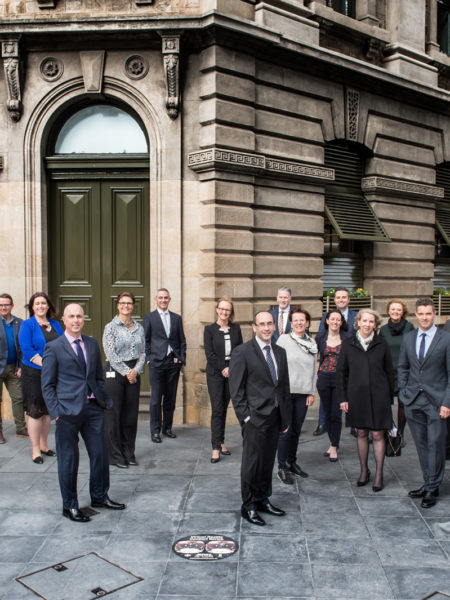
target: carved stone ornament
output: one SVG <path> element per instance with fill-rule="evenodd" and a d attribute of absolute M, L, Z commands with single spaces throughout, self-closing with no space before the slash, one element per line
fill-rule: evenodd
<path fill-rule="evenodd" d="M 56 2 L 56 0 L 37 0 L 38 7 L 41 9 L 51 8 L 55 8 Z"/>
<path fill-rule="evenodd" d="M 358 141 L 358 134 L 359 112 L 360 95 L 358 91 L 349 89 L 346 89 L 346 138 L 351 141 Z"/>
<path fill-rule="evenodd" d="M 54 57 L 46 57 L 41 61 L 40 66 L 40 73 L 42 78 L 47 81 L 55 81 L 59 79 L 62 75 L 64 71 L 63 63 L 58 59 Z"/>
<path fill-rule="evenodd" d="M 423 184 L 402 180 L 393 179 L 377 176 L 371 176 L 361 179 L 361 186 L 362 190 L 366 195 L 373 194 L 416 197 L 424 197 L 430 199 L 444 199 L 444 188 L 431 185 Z"/>
<path fill-rule="evenodd" d="M 166 107 L 170 118 L 175 119 L 178 115 L 180 102 L 179 91 L 179 59 L 180 37 L 179 35 L 172 36 L 162 36 L 162 50 L 166 83 Z"/>
<path fill-rule="evenodd" d="M 22 113 L 21 90 L 21 67 L 19 53 L 19 37 L 14 39 L 1 40 L 1 51 L 8 94 L 7 107 L 11 119 L 16 123 L 20 120 Z"/>
<path fill-rule="evenodd" d="M 124 68 L 126 74 L 130 79 L 137 80 L 144 78 L 147 74 L 149 70 L 149 65 L 147 60 L 143 56 L 139 55 L 132 55 L 126 60 Z"/>
<path fill-rule="evenodd" d="M 335 169 L 270 158 L 260 155 L 227 150 L 218 148 L 211 148 L 188 154 L 188 167 L 197 172 L 202 172 L 214 170 L 241 171 L 249 174 L 288 179 L 300 179 L 323 184 L 335 180 Z"/>

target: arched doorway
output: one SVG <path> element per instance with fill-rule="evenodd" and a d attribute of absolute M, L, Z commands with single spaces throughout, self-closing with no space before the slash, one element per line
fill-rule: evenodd
<path fill-rule="evenodd" d="M 104 325 L 115 315 L 115 298 L 120 291 L 129 290 L 135 294 L 137 301 L 135 315 L 139 320 L 148 309 L 150 288 L 149 183 L 149 159 L 148 144 L 144 131 L 137 118 L 120 107 L 104 103 L 86 106 L 63 117 L 54 128 L 54 135 L 50 137 L 45 163 L 48 179 L 48 286 L 50 294 L 61 312 L 69 302 L 78 302 L 83 306 L 86 314 L 85 332 L 101 340 Z"/>

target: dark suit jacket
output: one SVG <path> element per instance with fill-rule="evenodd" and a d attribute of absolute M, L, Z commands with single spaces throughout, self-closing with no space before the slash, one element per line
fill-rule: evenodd
<path fill-rule="evenodd" d="M 212 375 L 219 375 L 229 364 L 225 359 L 225 351 L 224 336 L 216 322 L 206 326 L 204 330 L 204 348 L 207 361 L 206 368 L 206 373 Z M 230 333 L 230 337 L 232 352 L 236 346 L 243 344 L 241 329 L 239 325 L 234 323 L 229 323 Z"/>
<path fill-rule="evenodd" d="M 0 318 L 0 374 L 3 373 L 7 363 L 8 347 L 6 335 L 2 320 Z M 21 351 L 18 337 L 20 326 L 23 320 L 19 318 L 12 315 L 13 319 L 13 324 L 14 338 L 17 356 L 17 361 L 16 368 L 17 370 L 20 366 L 22 354 Z"/>
<path fill-rule="evenodd" d="M 279 311 L 279 307 L 277 305 L 277 307 L 269 310 L 268 312 L 273 315 L 275 323 L 275 331 L 272 337 L 272 341 L 275 343 L 279 337 L 278 328 Z M 292 328 L 291 327 L 291 323 L 288 316 L 285 332 L 283 333 L 287 333 L 291 332 Z"/>
<path fill-rule="evenodd" d="M 355 333 L 354 324 L 355 319 L 358 312 L 350 309 L 348 311 L 347 326 L 348 324 L 348 333 L 352 334 Z M 326 331 L 325 326 L 325 317 L 327 313 L 323 313 L 319 327 L 318 334 L 324 332 L 322 331 Z"/>
<path fill-rule="evenodd" d="M 88 386 L 98 401 L 106 407 L 112 407 L 112 402 L 105 392 L 101 357 L 98 343 L 95 338 L 88 336 L 82 336 L 86 351 L 87 372 L 85 376 L 77 356 L 64 334 L 57 339 L 47 344 L 44 351 L 41 381 L 42 391 L 51 419 L 63 415 L 77 415 L 81 413 L 89 394 Z"/>
<path fill-rule="evenodd" d="M 163 361 L 167 354 L 168 346 L 170 345 L 176 357 L 180 360 L 182 364 L 186 364 L 186 343 L 181 316 L 170 311 L 170 333 L 168 338 L 160 315 L 157 309 L 149 313 L 145 314 L 143 320 L 143 326 L 145 334 L 145 343 L 146 361 L 152 367 L 159 367 Z"/>
<path fill-rule="evenodd" d="M 285 349 L 272 343 L 274 353 L 278 369 L 278 381 L 276 387 L 273 383 L 265 357 L 256 340 L 252 339 L 248 342 L 237 347 L 233 352 L 230 363 L 229 380 L 230 394 L 238 420 L 242 425 L 248 416 L 255 427 L 261 427 L 274 408 L 275 395 L 279 404 L 281 419 L 281 430 L 285 429 L 290 425 L 292 409 L 291 405 L 287 359 Z"/>
<path fill-rule="evenodd" d="M 398 375 L 399 397 L 405 405 L 411 404 L 423 390 L 428 400 L 438 408 L 443 405 L 450 409 L 450 334 L 438 328 L 422 364 L 420 367 L 416 352 L 416 345 L 417 337 L 420 333 L 420 328 L 404 335 L 398 363 Z"/>

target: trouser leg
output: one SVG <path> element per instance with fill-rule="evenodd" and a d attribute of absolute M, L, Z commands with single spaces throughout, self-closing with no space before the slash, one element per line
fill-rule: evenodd
<path fill-rule="evenodd" d="M 6 365 L 4 373 L 6 376 L 4 380 L 5 384 L 11 399 L 11 406 L 16 429 L 17 432 L 25 428 L 25 420 L 22 396 L 22 392 L 20 379 L 16 375 L 16 364 L 12 365 Z"/>
<path fill-rule="evenodd" d="M 138 376 L 136 383 L 132 384 L 127 381 L 125 384 L 125 400 L 122 406 L 122 410 L 120 418 L 120 428 L 122 444 L 122 452 L 127 462 L 135 456 L 135 444 L 137 432 L 137 428 L 139 408 L 140 382 L 140 377 Z"/>
<path fill-rule="evenodd" d="M 113 406 L 106 410 L 104 416 L 104 422 L 105 438 L 107 443 L 109 459 L 109 464 L 122 463 L 126 460 L 124 454 L 123 456 L 120 431 L 120 420 L 122 412 L 122 407 L 124 403 L 125 382 L 123 377 L 119 373 L 115 372 L 115 378 L 105 378 L 105 392 L 109 395 L 113 402 Z"/>
<path fill-rule="evenodd" d="M 165 390 L 165 372 L 163 369 L 154 367 L 155 368 L 150 367 L 149 374 L 151 390 L 150 407 L 150 430 L 152 435 L 160 433 L 162 424 L 162 397 Z"/>
<path fill-rule="evenodd" d="M 79 439 L 78 434 L 81 421 L 81 417 L 79 416 L 60 416 L 56 422 L 55 439 L 58 468 L 58 475 L 60 488 L 64 509 L 74 508 L 78 508 L 77 487 L 77 480 L 79 461 L 79 449 L 78 445 Z"/>
<path fill-rule="evenodd" d="M 172 428 L 174 409 L 175 411 L 178 381 L 181 367 L 180 363 L 173 364 L 167 369 L 166 376 L 166 386 L 163 398 L 163 410 L 162 427 L 163 431 Z"/>
<path fill-rule="evenodd" d="M 229 401 L 228 380 L 221 375 L 207 375 L 207 383 L 211 406 L 211 438 L 212 448 L 215 449 L 220 450 L 222 442 L 224 444 L 224 431 L 227 406 Z"/>
<path fill-rule="evenodd" d="M 85 443 L 89 458 L 90 464 L 90 479 L 89 484 L 90 494 L 92 502 L 100 502 L 104 501 L 109 489 L 109 475 L 108 452 L 106 442 L 104 435 L 104 410 L 92 401 L 82 411 L 83 418 L 80 432 Z"/>

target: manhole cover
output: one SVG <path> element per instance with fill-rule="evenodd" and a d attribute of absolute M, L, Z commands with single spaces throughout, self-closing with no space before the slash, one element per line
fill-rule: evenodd
<path fill-rule="evenodd" d="M 143 578 L 135 575 L 119 566 L 114 564 L 93 552 L 65 561 L 15 579 L 44 600 L 94 600 L 143 580 Z"/>
<path fill-rule="evenodd" d="M 172 548 L 177 555 L 190 560 L 217 560 L 225 558 L 234 554 L 238 548 L 238 544 L 231 538 L 220 535 L 193 535 L 181 539 L 175 542 Z"/>

